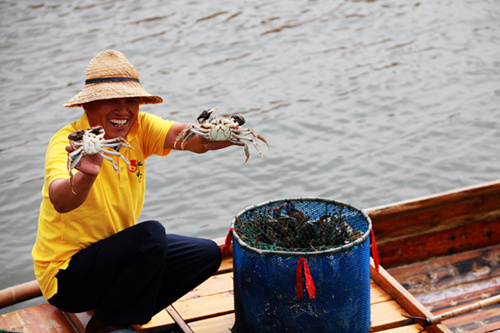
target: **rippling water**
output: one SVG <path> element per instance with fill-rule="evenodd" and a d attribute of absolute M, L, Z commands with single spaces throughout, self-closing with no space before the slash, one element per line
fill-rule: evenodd
<path fill-rule="evenodd" d="M 165 104 L 145 107 L 141 110 L 183 122 L 193 122 L 203 108 L 217 107 L 222 114 L 241 113 L 247 120 L 247 126 L 255 129 L 269 141 L 272 151 L 265 151 L 263 160 L 252 147 L 250 161 L 243 166 L 244 152 L 238 147 L 202 155 L 174 152 L 167 158 L 150 158 L 148 168 L 146 202 L 141 219 L 159 219 L 170 232 L 213 238 L 225 236 L 233 216 L 247 206 L 273 199 L 296 196 L 329 197 L 365 208 L 497 179 L 499 174 L 500 58 L 500 4 L 499 0 L 341 1 L 291 1 L 279 0 L 235 1 L 88 0 L 78 1 L 0 1 L 0 101 L 0 156 L 2 163 L 0 177 L 0 289 L 34 279 L 30 250 L 35 240 L 45 150 L 51 135 L 65 124 L 81 116 L 81 109 L 65 109 L 61 106 L 83 87 L 84 74 L 90 59 L 104 49 L 120 49 L 138 69 L 145 89 L 164 98 Z"/>

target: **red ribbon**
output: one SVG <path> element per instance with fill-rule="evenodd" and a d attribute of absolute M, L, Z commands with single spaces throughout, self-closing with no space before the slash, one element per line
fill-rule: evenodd
<path fill-rule="evenodd" d="M 232 237 L 232 231 L 236 229 L 233 226 L 229 231 L 226 237 L 225 242 L 225 243 L 222 249 L 222 254 L 224 258 L 227 254 L 228 254 L 229 250 L 230 245 L 231 247 Z"/>
<path fill-rule="evenodd" d="M 296 271 L 297 294 L 298 301 L 302 298 L 303 287 L 302 286 L 302 262 L 304 266 L 305 285 L 310 299 L 315 299 L 316 290 L 310 271 L 307 262 L 302 256 L 298 261 Z"/>
<path fill-rule="evenodd" d="M 374 260 L 375 266 L 377 273 L 379 270 L 379 256 L 376 244 L 374 232 L 372 227 L 371 232 L 371 247 Z"/>

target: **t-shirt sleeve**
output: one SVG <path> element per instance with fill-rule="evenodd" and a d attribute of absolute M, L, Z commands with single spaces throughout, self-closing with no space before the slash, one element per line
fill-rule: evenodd
<path fill-rule="evenodd" d="M 50 142 L 46 153 L 45 162 L 45 184 L 49 185 L 53 180 L 61 178 L 69 178 L 69 172 L 67 168 L 67 164 L 68 154 L 66 150 L 66 146 L 68 145 L 69 141 L 67 137 L 71 131 L 65 128 L 56 133 L 52 138 Z"/>
<path fill-rule="evenodd" d="M 164 143 L 169 130 L 176 121 L 165 120 L 158 116 L 147 113 L 139 113 L 140 129 L 140 135 L 142 136 L 143 148 L 146 157 L 153 155 L 165 156 L 170 153 L 171 149 L 164 149 Z"/>

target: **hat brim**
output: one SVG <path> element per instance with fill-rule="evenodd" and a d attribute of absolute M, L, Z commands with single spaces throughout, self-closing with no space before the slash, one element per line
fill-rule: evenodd
<path fill-rule="evenodd" d="M 138 98 L 140 104 L 156 104 L 164 102 L 161 97 L 149 94 L 138 82 L 128 81 L 124 82 L 116 82 L 96 83 L 88 84 L 75 96 L 62 106 L 69 107 L 80 107 L 87 103 L 94 101 L 121 98 Z"/>

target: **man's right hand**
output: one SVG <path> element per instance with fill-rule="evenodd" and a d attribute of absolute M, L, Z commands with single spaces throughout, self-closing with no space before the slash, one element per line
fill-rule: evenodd
<path fill-rule="evenodd" d="M 92 155 L 86 155 L 81 158 L 79 162 L 74 168 L 79 171 L 91 176 L 97 176 L 103 162 L 103 157 L 99 154 L 94 154 Z M 69 153 L 75 151 L 75 148 L 69 143 L 66 147 L 66 151 Z"/>

